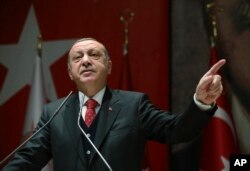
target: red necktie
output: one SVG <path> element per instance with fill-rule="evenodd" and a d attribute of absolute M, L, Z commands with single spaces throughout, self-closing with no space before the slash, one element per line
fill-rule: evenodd
<path fill-rule="evenodd" d="M 86 101 L 87 110 L 86 111 L 85 118 L 85 122 L 88 128 L 90 126 L 96 115 L 95 108 L 97 104 L 97 103 L 94 99 L 90 99 Z"/>

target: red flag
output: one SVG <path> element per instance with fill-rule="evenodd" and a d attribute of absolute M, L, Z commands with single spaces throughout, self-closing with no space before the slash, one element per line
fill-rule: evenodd
<path fill-rule="evenodd" d="M 224 91 L 217 101 L 218 109 L 212 119 L 207 126 L 203 134 L 202 148 L 201 151 L 201 163 L 200 167 L 201 171 L 229 171 L 229 159 L 230 155 L 238 152 L 237 141 L 235 129 L 233 122 L 231 108 L 229 101 L 228 101 L 226 92 Z M 211 64 L 217 63 L 217 52 L 215 47 L 212 43 L 211 52 Z"/>

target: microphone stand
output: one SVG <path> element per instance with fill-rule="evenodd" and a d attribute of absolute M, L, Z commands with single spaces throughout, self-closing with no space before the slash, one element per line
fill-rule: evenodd
<path fill-rule="evenodd" d="M 69 97 L 72 93 L 72 90 L 64 100 L 53 114 L 49 120 L 41 127 L 28 138 L 16 148 L 8 155 L 0 162 L 0 166 L 15 153 L 32 138 L 36 135 L 50 123 L 53 118 L 57 115 L 59 111 L 68 99 Z"/>
<path fill-rule="evenodd" d="M 78 118 L 78 123 L 77 123 L 79 128 L 85 137 L 97 153 L 104 163 L 109 170 L 109 171 L 113 171 L 112 170 L 110 166 L 102 155 L 96 147 L 91 140 L 87 135 L 80 125 L 80 121 L 81 113 L 82 110 L 80 110 Z"/>

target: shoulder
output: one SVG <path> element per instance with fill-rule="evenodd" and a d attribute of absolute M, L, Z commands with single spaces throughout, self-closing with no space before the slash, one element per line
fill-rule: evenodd
<path fill-rule="evenodd" d="M 130 102 L 139 101 L 148 100 L 148 95 L 142 92 L 130 91 L 123 90 L 117 89 L 110 89 L 109 91 L 111 92 L 113 99 L 118 99 L 122 101 L 132 101 Z"/>
<path fill-rule="evenodd" d="M 111 89 L 112 94 L 115 95 L 127 97 L 136 97 L 147 96 L 145 93 L 133 91 L 122 90 L 118 89 Z"/>
<path fill-rule="evenodd" d="M 66 106 L 73 102 L 78 101 L 78 93 L 74 93 L 68 96 L 62 97 L 53 101 L 47 103 L 47 105 L 46 103 L 44 107 L 48 110 L 56 110 L 58 108 L 62 108 L 60 107 Z"/>
<path fill-rule="evenodd" d="M 67 97 L 64 97 L 57 99 L 49 102 L 44 105 L 49 108 L 53 108 L 55 106 L 59 106 L 62 102 L 63 104 L 63 102 L 66 98 Z"/>

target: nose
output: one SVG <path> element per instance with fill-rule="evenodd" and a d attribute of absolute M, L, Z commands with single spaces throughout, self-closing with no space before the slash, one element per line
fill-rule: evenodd
<path fill-rule="evenodd" d="M 87 54 L 83 56 L 81 61 L 82 65 L 87 66 L 91 64 L 91 62 L 90 58 Z"/>

